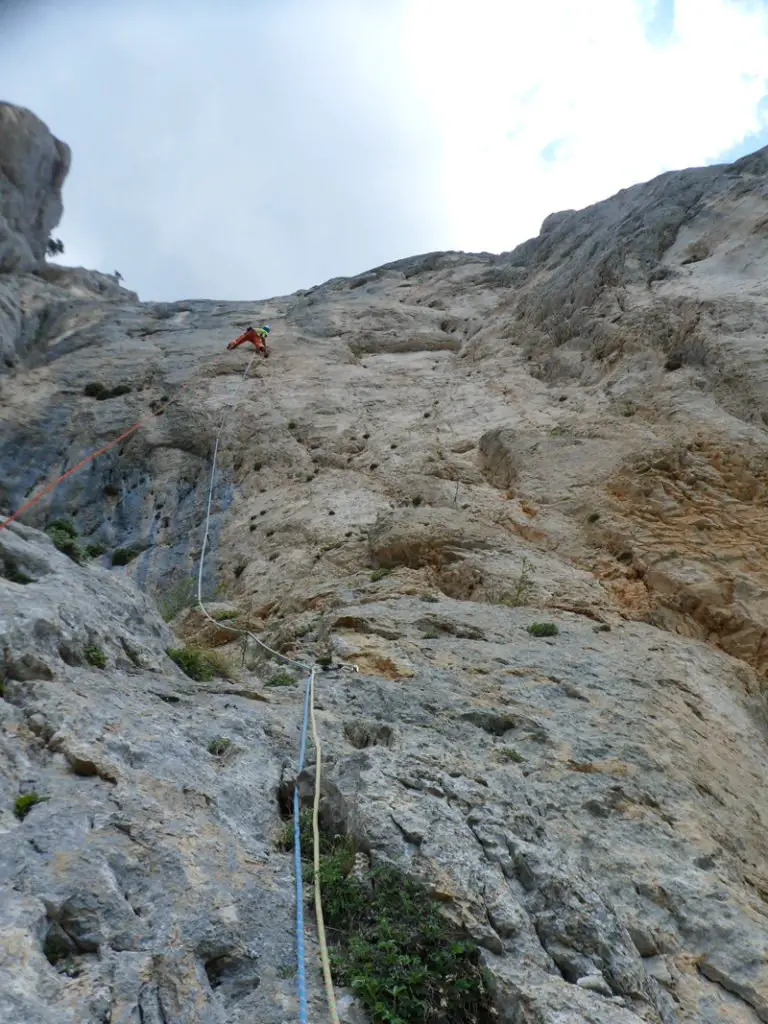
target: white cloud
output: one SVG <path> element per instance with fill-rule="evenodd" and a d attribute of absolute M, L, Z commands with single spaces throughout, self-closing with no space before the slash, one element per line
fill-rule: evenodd
<path fill-rule="evenodd" d="M 202 0 L 124 0 L 96 6 L 83 0 L 30 0 L 0 32 L 0 93 L 35 110 L 74 150 L 73 170 L 65 191 L 66 214 L 60 230 L 70 260 L 121 272 L 143 297 L 251 297 L 284 292 L 420 251 L 442 248 L 503 250 L 536 233 L 543 217 L 557 209 L 582 206 L 669 168 L 705 163 L 768 124 L 760 100 L 768 90 L 768 13 L 759 0 L 677 0 L 672 34 L 667 33 L 671 0 L 559 0 L 539 4 L 492 0 L 223 0 L 215 6 Z"/>
<path fill-rule="evenodd" d="M 413 0 L 408 26 L 410 75 L 432 104 L 432 115 L 442 128 L 445 155 L 441 190 L 453 234 L 464 248 L 504 249 L 535 232 L 548 211 L 585 205 L 667 169 L 706 163 L 748 135 L 768 127 L 768 121 L 757 105 L 768 90 L 768 14 L 765 5 L 728 0 L 677 0 L 673 35 L 662 47 L 649 42 L 645 31 L 657 4 L 630 0 L 551 0 L 545 5 L 512 4 L 505 0 L 474 0 L 470 18 L 462 0 Z M 432 87 L 438 75 L 443 79 L 439 90 Z"/>

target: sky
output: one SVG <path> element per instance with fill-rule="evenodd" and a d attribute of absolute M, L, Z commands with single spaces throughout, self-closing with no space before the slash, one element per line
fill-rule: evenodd
<path fill-rule="evenodd" d="M 437 250 L 506 251 L 535 234 L 552 211 L 582 207 L 666 170 L 729 161 L 768 143 L 768 0 L 366 0 L 22 0 L 0 0 L 0 99 L 30 107 L 73 151 L 72 169 L 64 187 L 65 214 L 55 234 L 67 247 L 62 262 L 120 274 L 145 301 L 196 298 L 249 300 L 284 294 L 414 254 Z"/>

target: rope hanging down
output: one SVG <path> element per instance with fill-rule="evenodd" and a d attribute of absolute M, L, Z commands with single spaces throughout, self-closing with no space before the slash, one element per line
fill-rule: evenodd
<path fill-rule="evenodd" d="M 208 541 L 218 453 L 222 434 L 229 417 L 237 408 L 240 392 L 254 360 L 254 355 L 245 368 L 233 403 L 222 419 L 215 440 L 212 458 L 204 532 L 197 581 L 197 603 L 203 615 L 218 627 L 239 635 L 247 636 L 272 655 L 308 672 L 299 758 L 299 775 L 304 769 L 308 720 L 311 716 L 313 740 L 316 754 L 315 786 L 313 809 L 313 854 L 315 906 L 322 967 L 329 1013 L 332 1024 L 340 1024 L 332 981 L 322 907 L 319 861 L 320 844 L 318 818 L 321 783 L 321 748 L 317 731 L 314 703 L 315 667 L 288 657 L 270 647 L 248 630 L 227 626 L 213 618 L 206 608 L 202 598 L 202 585 Z M 294 823 L 294 870 L 296 879 L 297 979 L 300 1024 L 308 1024 L 303 907 L 303 890 L 301 868 L 300 827 L 300 807 L 297 781 L 294 787 L 293 811 Z"/>
<path fill-rule="evenodd" d="M 300 807 L 298 782 L 294 786 L 293 809 L 294 839 L 294 869 L 296 889 L 296 929 L 297 951 L 297 983 L 300 1024 L 308 1024 L 308 1011 L 306 985 L 306 962 L 304 932 L 304 919 L 303 910 L 304 904 L 300 828 Z M 306 685 L 298 767 L 299 774 L 303 771 L 305 758 L 309 711 L 314 681 L 314 668 L 308 676 Z"/>
<path fill-rule="evenodd" d="M 254 354 L 245 368 L 236 396 L 236 400 L 222 419 L 215 439 L 197 584 L 197 603 L 204 617 L 221 629 L 239 635 L 246 635 L 269 654 L 308 672 L 299 758 L 299 774 L 304 768 L 308 724 L 310 717 L 316 754 L 315 788 L 313 808 L 313 850 L 315 904 L 321 957 L 327 1000 L 332 1024 L 339 1024 L 323 918 L 319 872 L 319 852 L 320 848 L 318 818 L 321 787 L 321 748 L 317 731 L 314 704 L 315 667 L 288 657 L 270 647 L 248 630 L 228 626 L 215 620 L 208 612 L 202 600 L 202 583 L 204 572 L 204 561 L 208 543 L 217 459 L 222 434 L 229 416 L 236 408 L 240 392 L 255 358 Z M 127 439 L 175 402 L 195 382 L 193 378 L 180 387 L 176 393 L 155 411 L 142 417 L 110 442 L 89 454 L 64 473 L 54 479 L 12 514 L 0 522 L 0 531 L 15 522 L 23 513 L 37 504 L 60 484 L 93 460 Z M 297 941 L 299 1014 L 300 1024 L 308 1024 L 301 863 L 299 803 L 298 784 L 294 789 L 294 861 L 297 895 Z M 221 352 L 211 359 L 209 365 L 221 357 Z"/>
<path fill-rule="evenodd" d="M 340 1024 L 331 974 L 321 897 L 320 865 L 319 805 L 321 789 L 321 746 L 318 734 L 314 702 L 314 684 L 315 674 L 313 669 L 308 682 L 311 697 L 309 702 L 312 728 L 312 734 L 316 757 L 315 784 L 312 821 L 313 827 L 313 865 L 315 906 L 320 952 L 328 1009 L 332 1024 Z"/>

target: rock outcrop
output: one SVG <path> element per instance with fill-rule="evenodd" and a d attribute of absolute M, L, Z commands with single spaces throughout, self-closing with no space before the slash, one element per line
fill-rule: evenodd
<path fill-rule="evenodd" d="M 70 166 L 71 154 L 69 147 L 53 136 L 45 125 L 31 111 L 6 103 L 0 103 L 0 273 L 36 269 L 43 261 L 51 231 L 59 222 L 63 210 L 61 190 Z"/>
<path fill-rule="evenodd" d="M 518 1024 L 605 1024 L 768 1021 L 768 810 L 765 498 L 768 374 L 765 370 L 768 150 L 731 165 L 667 174 L 588 209 L 549 216 L 539 237 L 506 254 L 431 253 L 265 302 L 145 304 L 103 274 L 53 267 L 1 275 L 0 336 L 7 362 L 0 380 L 0 511 L 12 512 L 43 484 L 143 416 L 143 430 L 68 479 L 0 536 L 0 1017 L 11 1022 L 284 1022 L 296 1018 L 292 860 L 280 839 L 296 767 L 304 692 L 297 671 L 268 661 L 236 631 L 245 628 L 288 657 L 357 668 L 317 673 L 318 725 L 325 761 L 321 816 L 330 830 L 352 836 L 364 863 L 393 864 L 427 884 L 458 931 L 476 944 L 489 975 L 496 1020 Z M 243 380 L 244 353 L 223 350 L 232 334 L 258 319 L 272 323 L 273 355 Z M 203 586 L 214 622 L 202 619 L 194 598 L 215 439 L 222 427 Z M 167 655 L 176 646 L 202 651 L 213 670 L 195 682 Z M 309 916 L 310 991 L 316 1019 L 323 1019 L 322 988 Z M 344 1024 L 366 1021 L 360 1002 L 339 988 Z M 313 769 L 298 777 L 303 802 L 312 802 Z"/>

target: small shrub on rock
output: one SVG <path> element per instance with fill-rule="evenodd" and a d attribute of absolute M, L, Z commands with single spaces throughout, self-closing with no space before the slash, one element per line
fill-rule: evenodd
<path fill-rule="evenodd" d="M 375 570 L 371 573 L 370 578 L 371 582 L 377 582 L 391 574 L 392 570 L 389 568 L 380 568 Z"/>
<path fill-rule="evenodd" d="M 107 659 L 105 654 L 101 647 L 95 644 L 90 644 L 85 647 L 84 655 L 89 665 L 103 670 L 107 664 Z"/>
<path fill-rule="evenodd" d="M 100 557 L 103 555 L 106 549 L 104 544 L 99 542 L 87 544 L 85 552 L 88 557 L 92 559 Z"/>
<path fill-rule="evenodd" d="M 552 623 L 543 623 L 535 622 L 527 627 L 527 631 L 534 637 L 549 637 L 558 635 L 559 630 L 556 624 Z"/>
<path fill-rule="evenodd" d="M 187 648 L 169 648 L 166 653 L 188 677 L 196 681 L 210 681 L 214 675 L 214 671 L 210 661 L 202 652 Z"/>
<path fill-rule="evenodd" d="M 232 746 L 232 741 L 225 737 L 214 737 L 208 744 L 207 749 L 212 756 L 219 757 L 223 756 Z"/>
<path fill-rule="evenodd" d="M 50 537 L 56 548 L 74 561 L 80 563 L 83 559 L 83 551 L 78 541 L 77 531 L 73 523 L 68 520 L 60 519 L 54 521 L 45 528 L 46 534 Z"/>
<path fill-rule="evenodd" d="M 139 549 L 133 548 L 117 548 L 112 555 L 112 566 L 124 566 L 128 564 L 137 557 L 141 553 Z"/>
<path fill-rule="evenodd" d="M 295 680 L 291 674 L 285 671 L 277 673 L 264 683 L 265 686 L 274 687 L 282 687 L 295 685 Z"/>
<path fill-rule="evenodd" d="M 15 815 L 19 820 L 23 820 L 29 813 L 33 806 L 51 799 L 49 797 L 40 795 L 34 791 L 15 799 L 14 810 Z"/>
<path fill-rule="evenodd" d="M 33 578 L 21 570 L 14 564 L 5 562 L 3 574 L 8 581 L 22 585 L 26 585 L 35 582 Z"/>
<path fill-rule="evenodd" d="M 489 1024 L 494 1018 L 488 988 L 476 944 L 462 937 L 441 914 L 436 903 L 421 885 L 390 864 L 352 874 L 356 851 L 347 839 L 336 839 L 332 844 L 327 841 L 320 865 L 325 921 L 333 941 L 332 962 L 338 984 L 350 987 L 369 1013 L 373 1024 L 407 1024 L 412 1021 L 449 1021 L 453 1024 Z"/>
<path fill-rule="evenodd" d="M 93 398 L 99 401 L 106 400 L 130 393 L 132 389 L 130 385 L 124 384 L 119 384 L 112 388 L 108 388 L 102 382 L 91 382 L 86 384 L 83 390 L 84 396 Z"/>

